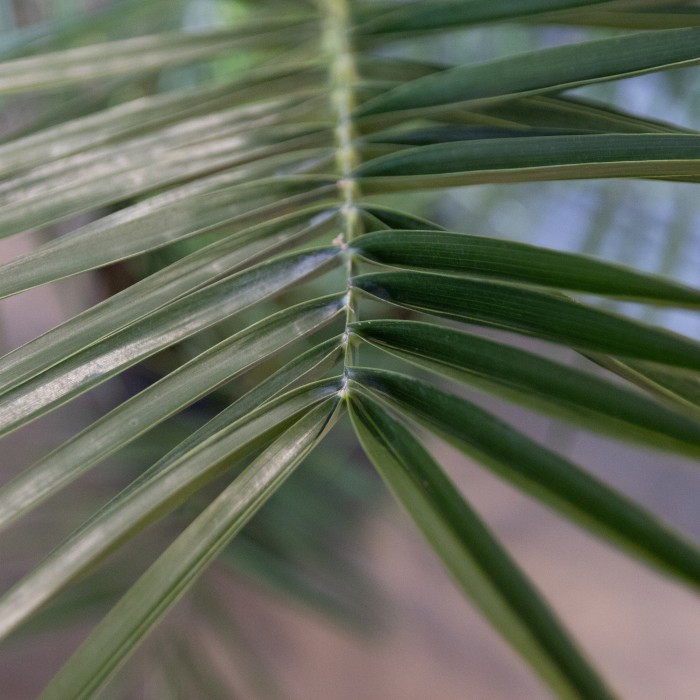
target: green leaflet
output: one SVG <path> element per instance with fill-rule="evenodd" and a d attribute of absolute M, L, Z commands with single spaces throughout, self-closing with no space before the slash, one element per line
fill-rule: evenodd
<path fill-rule="evenodd" d="M 328 211 L 328 188 L 284 196 L 273 204 L 252 212 L 230 192 L 231 201 L 224 211 L 211 202 L 214 198 L 204 195 L 185 200 L 181 206 L 168 206 L 163 209 L 137 206 L 101 220 L 48 243 L 0 268 L 0 297 L 8 296 L 27 289 L 159 249 L 174 242 L 186 240 L 194 235 L 219 233 L 220 239 L 134 284 L 135 292 L 121 294 L 119 307 L 123 309 L 129 295 L 137 294 L 142 301 L 150 288 L 158 289 L 160 298 L 168 300 L 233 269 L 263 251 L 272 250 L 288 241 L 298 242 L 320 235 L 329 228 L 331 215 Z M 173 277 L 177 283 L 167 298 L 164 288 L 172 287 Z M 242 223 L 261 220 L 265 222 L 239 228 Z M 291 215 L 275 216 L 288 209 L 297 210 Z M 248 187 L 239 194 L 254 195 Z M 227 228 L 234 229 L 224 237 Z"/>
<path fill-rule="evenodd" d="M 692 64 L 700 61 L 700 28 L 684 28 L 622 36 L 540 50 L 473 65 L 455 67 L 440 73 L 414 80 L 366 102 L 357 112 L 361 115 L 461 103 L 475 103 L 511 99 L 518 96 L 563 90 L 588 84 L 628 77 L 662 69 Z"/>
<path fill-rule="evenodd" d="M 572 135 L 580 132 L 573 129 L 547 129 L 530 127 L 526 129 L 500 126 L 482 125 L 438 125 L 410 130 L 392 131 L 383 131 L 369 139 L 367 143 L 380 143 L 386 145 L 391 145 L 415 147 L 483 139 L 504 139 L 522 137 Z"/>
<path fill-rule="evenodd" d="M 299 148 L 298 139 L 255 148 L 239 137 L 213 139 L 211 144 L 193 143 L 166 153 L 135 148 L 130 154 L 125 148 L 121 167 L 115 167 L 111 160 L 98 157 L 84 168 L 79 163 L 73 163 L 73 173 L 62 172 L 34 182 L 30 176 L 8 180 L 6 192 L 0 191 L 0 214 L 3 218 L 0 236 L 5 237 L 36 226 L 41 226 L 62 220 L 69 216 L 93 210 L 99 206 L 122 202 L 138 195 L 152 194 L 158 188 L 184 185 L 171 199 L 169 191 L 136 208 L 135 212 L 151 213 L 149 206 L 165 205 L 171 217 L 176 216 L 180 231 L 187 224 L 187 230 L 205 228 L 221 220 L 222 192 L 215 192 L 210 199 L 219 194 L 219 200 L 209 206 L 219 206 L 219 211 L 210 212 L 203 198 L 194 201 L 194 208 L 187 199 L 211 189 L 238 183 L 242 191 L 260 188 L 260 181 L 270 177 L 284 167 L 292 170 L 301 160 L 313 158 L 322 159 L 332 153 L 327 135 L 314 135 L 301 139 L 309 143 L 318 139 L 317 147 Z M 290 181 L 284 176 L 267 185 L 267 198 L 277 192 L 277 198 L 289 190 Z M 233 196 L 228 209 L 229 216 L 250 210 L 250 200 L 246 201 L 247 207 L 241 207 L 241 199 Z M 120 212 L 107 222 L 99 221 L 102 226 L 125 220 L 126 213 Z M 173 217 L 166 221 L 167 230 L 173 228 Z M 225 175 L 207 176 L 222 170 Z M 180 203 L 179 211 L 170 205 Z M 81 155 L 73 160 L 81 161 Z M 177 202 L 181 196 L 185 202 Z M 165 242 L 170 242 L 164 234 Z"/>
<path fill-rule="evenodd" d="M 307 35 L 308 28 L 301 24 L 290 31 L 284 24 L 279 29 L 263 25 L 256 31 L 255 25 L 233 30 L 145 36 L 86 46 L 63 51 L 7 61 L 0 66 L 0 94 L 55 89 L 68 85 L 130 74 L 154 72 L 165 68 L 208 59 L 230 52 L 235 46 L 244 47 L 264 40 L 267 48 L 293 45 Z"/>
<path fill-rule="evenodd" d="M 572 95 L 535 95 L 482 106 L 468 112 L 476 122 L 494 123 L 503 126 L 526 126 L 539 128 L 579 130 L 607 133 L 691 133 L 688 129 L 656 120 L 646 119 L 608 104 L 593 101 Z"/>
<path fill-rule="evenodd" d="M 599 8 L 583 9 L 574 13 L 566 11 L 541 16 L 541 21 L 547 22 L 597 27 L 595 26 L 630 29 L 657 30 L 700 26 L 700 8 L 684 4 L 682 1 L 677 3 L 660 0 L 659 7 L 655 7 L 653 2 L 649 3 L 651 7 L 645 7 L 643 0 L 635 8 L 633 4 L 627 7 L 609 8 L 605 7 Z M 671 5 L 666 8 L 662 5 Z"/>
<path fill-rule="evenodd" d="M 299 355 L 245 394 L 183 441 L 169 453 L 169 459 L 174 459 L 189 450 L 193 445 L 218 433 L 234 422 L 255 411 L 299 383 L 311 379 L 317 379 L 335 368 L 342 356 L 343 347 L 340 336 L 328 340 Z"/>
<path fill-rule="evenodd" d="M 103 33 L 114 28 L 115 22 L 146 20 L 148 26 L 153 18 L 161 18 L 165 7 L 172 3 L 156 0 L 147 4 L 130 0 L 124 0 L 116 6 L 104 6 L 85 12 L 71 12 L 66 16 L 59 13 L 49 13 L 49 17 L 41 22 L 35 22 L 23 27 L 13 27 L 12 31 L 4 32 L 0 44 L 3 60 L 48 49 L 53 50 L 60 47 L 70 46 L 72 42 L 90 32 Z M 157 26 L 163 26 L 160 21 Z"/>
<path fill-rule="evenodd" d="M 419 442 L 375 402 L 354 394 L 350 388 L 350 414 L 362 445 L 377 470 L 462 589 L 500 633 L 562 698 L 613 698 L 611 694 L 578 651 L 553 614 L 519 569 Z"/>
<path fill-rule="evenodd" d="M 229 418 L 238 417 L 224 425 L 217 419 L 189 437 L 145 472 L 99 511 L 71 537 L 0 599 L 0 637 L 7 635 L 64 587 L 102 560 L 106 555 L 158 519 L 170 512 L 204 485 L 231 468 L 247 455 L 281 433 L 302 415 L 337 394 L 339 382 L 335 379 L 302 387 L 247 413 L 233 410 L 235 405 L 226 413 Z"/>
<path fill-rule="evenodd" d="M 374 56 L 370 59 L 358 54 L 357 61 L 359 70 L 364 79 L 369 83 L 375 82 L 384 83 L 393 87 L 405 81 L 417 79 L 444 69 L 444 64 L 439 64 L 423 61 L 416 61 L 405 57 L 387 56 L 378 57 Z"/>
<path fill-rule="evenodd" d="M 300 217 L 304 222 L 317 210 L 301 208 L 301 216 L 274 216 L 273 211 L 267 208 L 267 214 L 274 218 L 266 224 L 249 227 L 228 238 L 205 247 L 139 281 L 43 334 L 0 359 L 0 390 L 5 392 L 57 363 L 61 357 L 69 356 L 124 327 L 150 314 L 160 307 L 196 290 L 221 274 L 234 272 L 245 264 L 251 264 L 259 255 L 283 248 L 291 241 L 300 242 L 323 232 L 332 224 L 332 215 L 316 215 L 308 228 L 293 226 Z M 54 259 L 50 271 L 57 272 L 55 265 L 64 272 L 73 258 L 63 249 Z M 16 263 L 24 269 L 32 282 L 37 281 L 33 268 L 24 266 L 25 257 Z M 11 287 L 18 282 L 12 274 L 2 279 Z M 85 259 L 77 253 L 74 259 L 82 265 Z M 288 200 L 282 207 L 293 205 Z M 296 199 L 296 204 L 301 206 L 303 201 Z"/>
<path fill-rule="evenodd" d="M 352 249 L 367 259 L 394 266 L 438 272 L 453 272 L 471 276 L 500 279 L 504 281 L 657 303 L 666 303 L 678 306 L 700 307 L 700 292 L 653 275 L 640 273 L 625 267 L 596 260 L 587 256 L 556 251 L 521 243 L 471 235 L 438 231 L 412 231 L 406 230 L 364 235 L 353 242 Z"/>
<path fill-rule="evenodd" d="M 221 468 L 228 468 L 229 462 L 216 465 L 216 451 L 223 443 L 218 441 L 218 447 L 207 446 L 230 434 L 229 445 L 236 443 L 235 452 L 239 457 L 254 449 L 260 441 L 284 429 L 290 417 L 306 407 L 335 394 L 339 386 L 337 380 L 308 384 L 275 400 L 290 384 L 317 379 L 335 366 L 341 355 L 340 338 L 333 338 L 303 353 L 269 377 L 186 438 L 155 464 L 137 478 L 46 560 L 31 572 L 0 600 L 0 606 L 6 603 L 7 613 L 1 616 L 5 631 L 26 620 L 28 615 L 75 577 L 76 573 L 100 561 L 108 547 L 114 547 L 150 523 L 150 519 L 165 515 L 167 504 L 174 508 L 181 497 L 218 474 Z M 97 537 L 103 547 L 86 548 L 82 546 L 90 537 Z M 121 503 L 131 503 L 128 518 L 121 518 Z M 165 483 L 161 477 L 174 473 L 180 476 Z M 159 509 L 149 510 L 155 503 Z M 84 606 L 84 596 L 79 602 Z"/>
<path fill-rule="evenodd" d="M 140 98 L 56 125 L 0 145 L 0 172 L 4 176 L 39 165 L 45 166 L 50 162 L 113 143 L 119 139 L 134 138 L 148 130 L 152 133 L 157 129 L 161 136 L 168 134 L 166 127 L 194 121 L 198 117 L 215 116 L 222 110 L 227 110 L 241 121 L 257 116 L 263 118 L 265 122 L 284 121 L 299 111 L 298 102 L 322 77 L 317 70 L 300 66 L 286 67 L 264 67 L 253 69 L 245 77 L 216 86 L 182 90 Z M 231 93 L 235 93 L 237 106 L 231 109 Z M 299 89 L 303 91 L 300 98 L 295 95 Z M 285 98 L 278 98 L 283 89 Z"/>
<path fill-rule="evenodd" d="M 665 446 L 671 449 L 689 451 L 697 456 L 700 445 L 700 423 L 668 410 L 663 406 L 637 393 L 594 375 L 571 368 L 526 351 L 468 333 L 430 324 L 407 321 L 374 321 L 351 324 L 351 332 L 362 339 L 423 367 L 462 381 L 486 380 L 488 389 L 507 388 L 506 395 L 538 409 L 544 407 L 558 418 L 571 418 L 577 423 L 588 422 L 596 429 L 629 439 L 642 439 L 656 447 Z"/>
<path fill-rule="evenodd" d="M 439 2 L 423 0 L 416 2 L 410 2 L 393 11 L 389 10 L 359 26 L 357 32 L 361 35 L 386 35 L 409 32 L 423 33 L 430 30 L 445 29 L 497 21 L 512 21 L 547 12 L 588 6 L 609 2 L 609 0 L 501 0 L 497 2 L 490 0 L 451 0 Z"/>
<path fill-rule="evenodd" d="M 680 536 L 668 529 L 641 508 L 563 458 L 531 440 L 507 424 L 468 401 L 405 375 L 376 370 L 359 368 L 349 370 L 350 389 L 378 396 L 402 413 L 415 419 L 465 452 L 476 455 L 479 460 L 502 477 L 593 532 L 615 543 L 629 553 L 660 569 L 700 588 L 700 552 Z"/>
<path fill-rule="evenodd" d="M 217 135 L 238 133 L 245 137 L 251 145 L 263 142 L 255 136 L 273 136 L 282 125 L 299 119 L 318 76 L 314 73 L 300 69 L 300 73 L 290 76 L 283 73 L 263 81 L 262 85 L 244 83 L 197 90 L 186 90 L 145 98 L 100 111 L 95 114 L 59 124 L 0 145 L 0 173 L 5 177 L 13 176 L 19 182 L 32 180 L 44 182 L 58 170 L 80 176 L 83 165 L 90 165 L 97 170 L 101 161 L 123 162 L 130 151 L 147 148 L 154 154 L 160 149 L 163 156 L 177 146 L 182 147 L 195 142 L 204 144 Z M 248 133 L 257 120 L 262 128 L 275 125 L 277 129 L 258 134 Z M 237 106 L 230 108 L 230 92 L 235 89 L 237 96 Z M 5 193 L 14 181 L 4 182 L 1 191 Z M 284 100 L 277 97 L 282 88 L 288 93 Z"/>
<path fill-rule="evenodd" d="M 589 355 L 590 359 L 613 372 L 657 395 L 664 402 L 669 404 L 675 410 L 688 415 L 695 420 L 700 419 L 700 376 L 694 373 L 680 371 L 674 368 L 668 368 L 637 361 L 626 361 L 599 355 Z"/>
<path fill-rule="evenodd" d="M 534 291 L 518 286 L 468 278 L 418 272 L 388 272 L 362 275 L 353 279 L 353 286 L 388 302 L 418 311 L 500 329 L 522 333 L 576 348 L 650 361 L 700 371 L 700 344 L 682 336 L 571 300 L 561 295 Z"/>
<path fill-rule="evenodd" d="M 59 218 L 88 207 L 119 201 L 164 185 L 186 182 L 190 175 L 207 175 L 224 167 L 243 166 L 254 162 L 258 169 L 247 168 L 248 180 L 256 172 L 263 176 L 270 162 L 275 167 L 293 161 L 293 154 L 312 152 L 322 153 L 333 145 L 329 130 L 323 126 L 294 128 L 281 126 L 278 116 L 252 109 L 244 120 L 237 109 L 233 109 L 194 118 L 148 134 L 66 156 L 55 161 L 17 173 L 0 184 L 0 199 L 5 227 L 18 226 L 24 220 L 16 210 L 29 207 L 37 209 L 30 221 L 41 221 L 39 216 Z M 256 129 L 277 124 L 279 132 L 276 138 L 264 139 Z M 91 206 L 84 203 L 92 197 Z M 157 161 L 160 169 L 153 167 Z"/>
<path fill-rule="evenodd" d="M 0 432 L 7 432 L 34 419 L 54 407 L 63 403 L 97 385 L 129 366 L 206 328 L 259 301 L 275 294 L 295 283 L 325 271 L 338 264 L 339 248 L 327 248 L 287 255 L 251 268 L 179 299 L 141 320 L 66 359 L 34 378 L 5 393 L 0 401 Z"/>
<path fill-rule="evenodd" d="M 399 211 L 386 207 L 370 204 L 362 204 L 362 211 L 368 213 L 374 217 L 387 227 L 394 229 L 406 229 L 410 230 L 414 229 L 423 230 L 426 228 L 433 230 L 442 230 L 442 227 L 420 217 L 404 212 Z"/>
<path fill-rule="evenodd" d="M 332 424 L 338 399 L 329 399 L 310 411 L 280 436 L 213 501 L 173 543 L 131 588 L 53 679 L 41 695 L 42 700 L 86 699 L 91 697 L 134 650 L 148 632 L 194 583 L 208 565 L 290 474 L 308 452 L 315 446 Z"/>
<path fill-rule="evenodd" d="M 363 163 L 355 172 L 363 188 L 370 192 L 390 192 L 403 187 L 430 189 L 437 187 L 484 183 L 537 181 L 541 180 L 628 177 L 662 178 L 674 180 L 690 180 L 700 175 L 700 136 L 680 134 L 587 134 L 583 135 L 514 137 L 506 139 L 483 139 L 415 147 L 378 157 Z"/>
<path fill-rule="evenodd" d="M 309 302 L 278 313 L 234 335 L 199 355 L 123 403 L 32 466 L 0 489 L 0 530 L 17 518 L 103 460 L 161 422 L 212 391 L 218 386 L 277 352 L 287 345 L 332 322 L 344 309 L 345 298 L 338 296 Z"/>
<path fill-rule="evenodd" d="M 573 133 L 577 131 L 621 134 L 626 133 L 661 133 L 680 134 L 697 133 L 693 130 L 656 119 L 651 119 L 625 111 L 616 106 L 571 94 L 538 94 L 515 98 L 504 101 L 481 103 L 464 107 L 426 109 L 423 119 L 431 124 L 478 125 L 513 129 L 524 128 L 558 130 L 564 133 Z M 389 112 L 358 119 L 367 142 L 380 141 L 383 130 L 390 128 L 405 128 L 413 121 L 407 120 L 404 112 Z M 431 73 L 437 73 L 445 67 L 433 67 Z M 532 136 L 538 135 L 533 131 Z"/>

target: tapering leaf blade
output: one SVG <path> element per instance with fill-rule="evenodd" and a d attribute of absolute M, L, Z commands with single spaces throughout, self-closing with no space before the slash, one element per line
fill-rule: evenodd
<path fill-rule="evenodd" d="M 643 117 L 607 103 L 594 101 L 572 94 L 564 95 L 537 95 L 486 105 L 469 112 L 475 115 L 475 120 L 510 126 L 526 126 L 540 128 L 579 130 L 607 133 L 692 133 L 692 130 L 661 121 Z"/>
<path fill-rule="evenodd" d="M 539 50 L 478 64 L 455 67 L 434 75 L 419 78 L 366 102 L 358 111 L 360 115 L 461 103 L 476 104 L 480 102 L 504 100 L 526 95 L 560 91 L 588 84 L 634 76 L 653 71 L 697 63 L 700 59 L 700 28 L 683 28 L 621 36 Z"/>
<path fill-rule="evenodd" d="M 7 61 L 0 68 L 0 94 L 51 89 L 112 77 L 157 71 L 165 68 L 208 59 L 228 53 L 235 49 L 254 46 L 261 40 L 266 41 L 266 47 L 292 45 L 307 33 L 308 27 L 301 23 L 285 33 L 285 23 L 280 27 L 261 25 L 256 32 L 256 26 L 205 32 L 144 36 L 97 44 Z"/>
<path fill-rule="evenodd" d="M 219 495 L 212 503 L 175 541 L 128 591 L 40 695 L 41 700 L 87 699 L 95 693 L 185 592 L 191 587 L 204 570 L 319 441 L 332 422 L 338 400 L 331 399 L 313 409 L 276 440 Z"/>
<path fill-rule="evenodd" d="M 389 10 L 359 26 L 358 31 L 359 35 L 387 35 L 445 29 L 499 21 L 515 21 L 543 13 L 589 6 L 609 2 L 609 0 L 501 0 L 497 2 L 490 0 L 453 0 L 445 2 L 436 2 L 432 0 L 406 3 L 393 11 Z"/>
<path fill-rule="evenodd" d="M 366 192 L 387 192 L 408 188 L 430 189 L 440 187 L 487 183 L 526 182 L 543 180 L 630 177 L 660 178 L 683 181 L 700 177 L 700 136 L 692 134 L 578 134 L 580 135 L 515 137 L 507 139 L 483 139 L 415 147 L 365 161 L 355 172 Z"/>
<path fill-rule="evenodd" d="M 686 337 L 571 300 L 562 295 L 533 291 L 522 287 L 489 281 L 420 272 L 388 272 L 364 274 L 353 279 L 353 286 L 378 298 L 403 307 L 430 314 L 534 336 L 542 339 L 576 348 L 656 362 L 660 364 L 700 370 L 700 344 Z"/>
<path fill-rule="evenodd" d="M 302 304 L 263 320 L 219 343 L 121 404 L 0 488 L 0 530 L 46 498 L 54 494 L 111 454 L 241 372 L 248 369 L 288 345 L 333 321 L 344 308 L 344 297 L 338 296 Z"/>
<path fill-rule="evenodd" d="M 5 393 L 0 401 L 0 432 L 7 432 L 37 417 L 106 380 L 123 369 L 210 326 L 255 303 L 278 293 L 291 285 L 328 270 L 338 263 L 340 252 L 339 248 L 327 248 L 286 255 L 264 264 L 255 266 L 175 301 L 140 321 L 79 352 L 34 378 Z"/>
<path fill-rule="evenodd" d="M 485 383 L 491 389 L 505 388 L 507 398 L 518 399 L 527 406 L 546 410 L 560 419 L 569 419 L 578 424 L 582 422 L 604 432 L 611 432 L 618 437 L 643 440 L 655 447 L 664 447 L 697 455 L 700 448 L 700 423 L 672 411 L 642 395 L 599 377 L 558 363 L 522 349 L 453 329 L 420 322 L 371 320 L 352 324 L 349 330 L 358 337 L 409 361 L 463 382 Z"/>
<path fill-rule="evenodd" d="M 500 633 L 562 698 L 613 698 L 611 694 L 586 661 L 527 579 L 423 447 L 405 428 L 374 402 L 351 393 L 349 413 L 364 449 L 387 484 L 462 589 Z"/>
<path fill-rule="evenodd" d="M 562 457 L 533 441 L 504 422 L 468 401 L 408 376 L 385 371 L 358 368 L 349 370 L 352 391 L 369 392 L 370 397 L 379 397 L 400 412 L 416 420 L 466 453 L 474 455 L 482 463 L 500 476 L 586 528 L 654 567 L 674 576 L 696 588 L 700 588 L 700 551 L 681 536 L 669 529 L 640 507 Z"/>
<path fill-rule="evenodd" d="M 459 273 L 471 276 L 499 279 L 508 282 L 547 287 L 649 302 L 672 304 L 678 306 L 700 307 L 700 292 L 654 275 L 641 273 L 622 266 L 601 261 L 585 255 L 566 253 L 516 242 L 458 233 L 431 231 L 399 230 L 365 235 L 353 242 L 352 249 L 368 259 L 389 265 L 436 272 Z"/>
<path fill-rule="evenodd" d="M 168 514 L 186 499 L 222 473 L 232 469 L 246 456 L 276 437 L 302 416 L 337 393 L 340 381 L 333 379 L 304 386 L 264 405 L 248 411 L 242 410 L 246 404 L 235 404 L 187 438 L 142 474 L 124 490 L 109 502 L 65 542 L 0 598 L 0 637 L 4 637 L 19 626 L 56 594 L 103 559 L 106 555 L 140 532 L 156 520 Z"/>

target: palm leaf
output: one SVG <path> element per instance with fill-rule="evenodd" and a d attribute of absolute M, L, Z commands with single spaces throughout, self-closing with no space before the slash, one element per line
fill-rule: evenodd
<path fill-rule="evenodd" d="M 363 398 L 353 397 L 350 403 L 354 423 L 363 446 L 389 486 L 416 523 L 458 583 L 501 632 L 563 697 L 592 696 L 602 698 L 611 696 L 585 662 L 519 570 L 424 449 L 403 426 L 396 422 L 376 404 Z"/>
<path fill-rule="evenodd" d="M 41 695 L 46 698 L 91 697 L 159 619 L 186 591 L 210 562 L 291 472 L 322 436 L 334 414 L 337 399 L 322 404 L 300 419 L 274 442 L 237 478 L 212 503 L 174 542 L 131 589 L 64 668 Z"/>
<path fill-rule="evenodd" d="M 695 588 L 700 584 L 700 551 L 633 501 L 455 391 L 456 381 L 604 433 L 697 458 L 700 442 L 699 341 L 601 306 L 615 300 L 698 312 L 700 291 L 681 282 L 591 257 L 488 236 L 484 231 L 450 231 L 422 215 L 416 190 L 431 193 L 432 218 L 441 218 L 436 196 L 445 187 L 615 177 L 696 183 L 700 177 L 700 136 L 689 126 L 627 111 L 568 90 L 700 63 L 697 8 L 689 4 L 579 0 L 487 0 L 384 2 L 298 1 L 238 4 L 240 19 L 222 26 L 83 42 L 89 31 L 107 31 L 116 17 L 137 17 L 142 3 L 118 2 L 100 14 L 28 27 L 1 47 L 0 94 L 43 101 L 52 95 L 80 95 L 128 73 L 128 90 L 117 81 L 108 101 L 66 118 L 59 112 L 0 145 L 0 235 L 8 238 L 34 228 L 65 231 L 0 267 L 0 298 L 91 271 L 118 271 L 133 280 L 100 302 L 0 358 L 0 432 L 9 434 L 137 366 L 148 366 L 158 380 L 115 407 L 0 487 L 0 526 L 25 522 L 38 507 L 80 476 L 203 400 L 215 415 L 117 487 L 110 500 L 50 555 L 21 577 L 0 598 L 0 635 L 20 630 L 62 593 L 158 521 L 175 526 L 192 507 L 198 514 L 119 601 L 45 690 L 45 698 L 91 698 L 223 550 L 231 540 L 349 408 L 352 434 L 467 596 L 558 696 L 574 699 L 614 697 L 545 603 L 409 429 L 416 422 L 479 460 L 499 476 L 655 569 Z M 640 29 L 477 62 L 436 62 L 433 56 L 401 53 L 416 38 L 504 23 Z M 294 539 L 293 528 L 278 523 L 271 544 L 249 540 L 242 551 L 269 577 L 284 580 L 303 599 L 314 588 L 290 573 L 280 552 Z M 524 336 L 571 349 L 593 361 L 584 370 L 518 346 Z M 332 506 L 301 529 L 309 550 Z M 334 597 L 327 594 L 319 605 L 332 609 Z"/>

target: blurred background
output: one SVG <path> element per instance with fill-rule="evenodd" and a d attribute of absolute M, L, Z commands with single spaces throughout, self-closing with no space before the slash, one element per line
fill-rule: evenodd
<path fill-rule="evenodd" d="M 343 424 L 300 470 L 270 502 L 101 696 L 105 698 L 272 698 L 348 700 L 357 698 L 535 700 L 548 696 L 523 665 L 467 605 L 405 516 L 391 503 Z M 431 446 L 456 482 L 551 603 L 622 698 L 692 700 L 700 697 L 700 601 L 674 582 L 663 579 L 547 512 L 440 443 Z M 449 191 L 442 197 L 410 195 L 415 210 L 450 229 L 524 241 L 562 250 L 584 252 L 700 286 L 700 208 L 695 185 L 632 180 L 473 187 Z M 0 647 L 0 698 L 26 700 L 36 695 L 100 616 L 206 501 L 208 490 L 199 501 L 182 507 L 172 518 L 149 529 Z M 213 28 L 245 16 L 245 6 L 233 0 L 14 0 L 0 0 L 0 55 L 6 57 L 164 30 Z M 693 539 L 700 542 L 700 479 L 696 464 L 622 445 L 473 392 L 479 402 L 625 492 Z M 237 383 L 148 434 L 19 524 L 0 543 L 0 583 L 5 590 L 113 494 L 172 445 L 256 381 L 255 370 Z M 165 249 L 162 254 L 47 286 L 0 303 L 0 350 L 7 352 L 186 251 Z M 3 481 L 198 350 L 192 345 L 163 353 L 3 441 L 0 471 Z M 206 68 L 178 69 L 160 75 L 4 101 L 0 128 L 7 138 L 145 94 L 191 85 L 202 76 L 245 69 L 246 57 L 231 57 Z M 610 33 L 568 29 L 501 26 L 395 45 L 391 52 L 430 62 L 468 62 Z M 700 128 L 700 84 L 696 70 L 678 70 L 577 91 L 653 118 Z M 625 304 L 621 310 L 700 339 L 699 314 L 652 311 Z M 5 262 L 82 223 L 73 219 L 60 226 L 0 241 L 0 259 Z M 557 356 L 575 364 L 582 361 L 572 353 Z"/>

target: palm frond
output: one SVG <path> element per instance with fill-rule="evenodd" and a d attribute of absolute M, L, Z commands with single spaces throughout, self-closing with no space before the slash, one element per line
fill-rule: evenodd
<path fill-rule="evenodd" d="M 120 12 L 139 12 L 140 3 L 116 2 L 107 14 L 27 28 L 3 49 L 8 60 L 0 66 L 0 95 L 39 99 L 130 76 L 105 106 L 24 133 L 0 145 L 0 237 L 60 224 L 70 230 L 0 267 L 0 297 L 112 265 L 134 278 L 104 300 L 0 358 L 0 434 L 16 431 L 143 362 L 151 362 L 159 378 L 0 486 L 0 527 L 6 527 L 162 423 L 208 396 L 218 412 L 132 480 L 76 532 L 0 597 L 0 634 L 23 628 L 47 604 L 147 528 L 189 503 L 197 514 L 113 608 L 49 685 L 42 698 L 92 698 L 153 628 L 228 546 L 230 541 L 338 421 L 350 425 L 367 456 L 464 592 L 557 696 L 574 699 L 615 697 L 544 601 L 422 444 L 435 437 L 448 441 L 547 506 L 654 568 L 695 588 L 700 584 L 700 550 L 621 493 L 458 393 L 464 383 L 573 423 L 697 459 L 700 444 L 699 341 L 601 306 L 611 300 L 698 312 L 700 290 L 667 278 L 588 256 L 470 232 L 449 231 L 416 213 L 415 192 L 467 186 L 601 178 L 631 178 L 696 183 L 700 178 L 700 137 L 690 125 L 674 124 L 568 91 L 699 63 L 698 8 L 691 3 L 573 0 L 486 0 L 386 2 L 298 1 L 241 4 L 241 19 L 202 31 L 169 31 L 85 44 L 79 41 L 87 28 L 106 28 Z M 435 63 L 411 53 L 414 39 L 504 22 L 596 28 L 592 39 L 464 64 Z M 587 367 L 580 370 L 518 346 L 518 337 L 532 337 L 577 351 Z M 284 572 L 270 556 L 268 571 Z"/>

